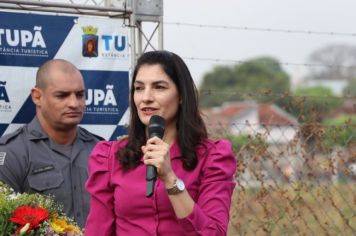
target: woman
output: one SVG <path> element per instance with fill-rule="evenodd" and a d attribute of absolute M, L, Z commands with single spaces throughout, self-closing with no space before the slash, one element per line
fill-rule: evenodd
<path fill-rule="evenodd" d="M 128 137 L 117 141 L 101 142 L 94 148 L 89 161 L 90 176 L 86 185 L 88 191 L 91 195 L 91 206 L 85 229 L 85 235 L 89 236 L 106 235 L 180 235 L 226 235 L 232 194 L 235 184 L 233 177 L 236 167 L 236 161 L 232 152 L 230 142 L 223 140 L 214 141 L 207 138 L 207 133 L 205 125 L 199 113 L 196 89 L 193 80 L 187 67 L 181 58 L 175 54 L 167 51 L 156 51 L 143 54 L 139 59 L 134 71 L 131 88 L 130 101 L 130 110 L 131 114 Z M 156 137 L 148 138 L 147 127 L 152 115 L 158 115 L 164 118 L 166 126 L 163 138 Z M 155 184 L 152 197 L 146 198 L 146 168 L 148 164 L 157 167 L 158 178 Z"/>

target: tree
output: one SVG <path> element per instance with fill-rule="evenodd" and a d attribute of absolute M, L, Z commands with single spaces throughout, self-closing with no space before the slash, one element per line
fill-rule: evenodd
<path fill-rule="evenodd" d="M 201 106 L 206 107 L 212 107 L 221 105 L 225 101 L 229 100 L 230 94 L 221 92 L 231 88 L 236 82 L 236 77 L 233 72 L 232 68 L 227 66 L 216 66 L 213 71 L 208 73 L 204 76 L 202 84 L 200 88 L 200 98 Z M 218 91 L 219 93 L 217 97 Z"/>
<path fill-rule="evenodd" d="M 325 127 L 325 134 L 324 143 L 325 147 L 332 147 L 336 145 L 342 146 L 344 147 L 354 145 L 356 142 L 355 132 L 356 122 L 356 116 L 349 116 L 343 115 L 345 116 L 341 116 L 334 118 L 330 119 L 326 119 L 323 123 Z"/>
<path fill-rule="evenodd" d="M 344 88 L 343 93 L 344 96 L 356 97 L 356 77 L 353 78 L 348 81 L 348 85 Z"/>
<path fill-rule="evenodd" d="M 305 148 L 309 154 L 315 153 L 317 150 L 321 150 L 323 145 L 322 139 L 325 131 L 321 123 L 326 114 L 335 108 L 342 104 L 342 99 L 333 95 L 331 89 L 325 87 L 319 86 L 304 88 L 300 88 L 296 90 L 291 98 L 287 111 L 291 113 L 298 118 L 300 126 L 300 133 L 303 138 L 306 145 Z"/>
<path fill-rule="evenodd" d="M 235 101 L 247 99 L 251 99 L 262 102 L 274 100 L 278 95 L 290 92 L 290 80 L 288 75 L 281 67 L 279 63 L 276 59 L 269 57 L 259 57 L 234 66 L 218 66 L 204 76 L 199 90 L 200 92 L 200 100 L 203 107 L 219 106 L 226 101 Z"/>
<path fill-rule="evenodd" d="M 339 44 L 332 44 L 334 45 L 329 45 L 315 51 L 310 55 L 308 60 L 311 64 L 308 77 L 310 79 L 318 79 L 341 80 L 349 80 L 356 77 L 356 67 L 353 65 L 356 65 L 356 47 L 354 46 Z"/>
<path fill-rule="evenodd" d="M 325 114 L 329 112 L 333 109 L 341 105 L 342 103 L 342 99 L 334 96 L 331 90 L 328 88 L 320 86 L 313 87 L 305 88 L 300 88 L 295 91 L 293 95 L 293 100 L 289 106 L 290 108 L 289 112 L 298 117 L 300 122 L 319 122 Z"/>

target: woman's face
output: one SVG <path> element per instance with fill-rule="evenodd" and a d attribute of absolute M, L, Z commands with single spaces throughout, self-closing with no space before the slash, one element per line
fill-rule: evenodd
<path fill-rule="evenodd" d="M 158 115 L 164 117 L 166 124 L 166 128 L 171 127 L 175 127 L 177 113 L 180 101 L 180 97 L 176 86 L 172 79 L 167 75 L 159 64 L 150 65 L 146 64 L 141 66 L 136 76 L 134 83 L 134 95 L 133 93 L 134 102 L 136 106 L 138 115 L 142 123 L 147 126 L 152 115 Z"/>

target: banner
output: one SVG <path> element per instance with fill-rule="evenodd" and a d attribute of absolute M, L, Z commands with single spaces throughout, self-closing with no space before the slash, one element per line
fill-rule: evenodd
<path fill-rule="evenodd" d="M 125 27 L 122 19 L 113 19 L 98 17 L 71 16 L 27 13 L 5 12 L 0 12 L 0 136 L 13 131 L 32 120 L 35 114 L 35 107 L 31 100 L 30 91 L 35 84 L 35 78 L 38 67 L 48 60 L 58 58 L 65 59 L 76 65 L 83 75 L 86 88 L 86 113 L 80 125 L 92 132 L 108 140 L 113 140 L 126 133 L 128 114 L 129 80 L 130 58 L 128 44 L 129 28 Z"/>

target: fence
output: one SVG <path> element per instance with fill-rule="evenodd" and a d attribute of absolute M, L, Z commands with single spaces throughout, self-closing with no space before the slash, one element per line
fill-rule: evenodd
<path fill-rule="evenodd" d="M 350 99 L 343 99 L 336 108 L 319 116 L 312 115 L 318 119 L 310 119 L 291 115 L 282 108 L 272 103 L 260 103 L 248 101 L 229 103 L 218 108 L 202 110 L 211 136 L 229 138 L 233 143 L 238 163 L 238 167 L 235 177 L 237 182 L 232 201 L 228 235 L 356 235 L 356 104 L 354 97 L 350 104 Z M 321 111 L 313 108 L 303 112 L 310 118 L 313 112 Z M 345 112 L 345 100 L 351 105 L 352 109 Z"/>

